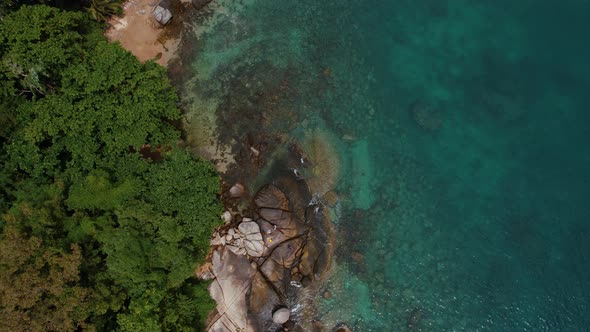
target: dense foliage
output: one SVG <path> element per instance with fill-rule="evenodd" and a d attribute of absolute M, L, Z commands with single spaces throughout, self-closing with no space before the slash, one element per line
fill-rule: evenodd
<path fill-rule="evenodd" d="M 23 6 L 17 11 L 6 15 L 0 23 L 0 192 L 0 331 L 71 331 L 76 329 L 134 331 L 193 331 L 201 328 L 207 311 L 213 307 L 204 285 L 193 278 L 195 266 L 207 250 L 208 238 L 220 219 L 219 179 L 210 163 L 196 159 L 176 146 L 180 134 L 170 122 L 180 117 L 176 96 L 166 77 L 164 68 L 150 62 L 142 64 L 118 45 L 108 43 L 90 17 L 81 12 L 67 12 L 47 6 Z"/>

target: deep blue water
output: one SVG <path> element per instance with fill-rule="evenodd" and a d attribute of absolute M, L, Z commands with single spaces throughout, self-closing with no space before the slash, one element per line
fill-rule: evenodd
<path fill-rule="evenodd" d="M 244 117 L 257 108 L 252 96 L 287 82 L 274 107 L 289 110 L 295 117 L 269 122 L 267 131 L 284 131 L 304 143 L 309 135 L 329 136 L 342 161 L 335 190 L 341 199 L 334 212 L 340 243 L 333 277 L 325 284 L 334 297 L 320 300 L 317 316 L 329 325 L 344 320 L 357 331 L 590 331 L 590 55 L 590 0 L 543 1 L 396 0 L 382 1 L 331 0 L 327 1 L 221 0 L 214 4 L 212 16 L 196 18 L 192 64 L 193 79 L 186 85 L 197 119 L 222 107 L 243 107 Z"/>

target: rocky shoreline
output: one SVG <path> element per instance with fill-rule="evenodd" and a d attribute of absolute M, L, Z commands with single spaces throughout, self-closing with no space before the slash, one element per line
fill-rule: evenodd
<path fill-rule="evenodd" d="M 299 149 L 279 149 L 268 165 L 260 170 L 268 182 L 260 187 L 254 195 L 250 195 L 245 185 L 238 183 L 231 186 L 224 195 L 229 210 L 225 213 L 227 224 L 215 233 L 211 242 L 213 249 L 210 267 L 199 272 L 200 278 L 213 280 L 209 291 L 218 304 L 217 312 L 210 322 L 208 331 L 316 331 L 319 323 L 309 316 L 313 305 L 312 299 L 319 295 L 322 283 L 330 268 L 333 255 L 333 241 L 334 235 L 328 209 L 322 197 L 313 196 L 306 181 L 302 176 L 306 165 L 302 165 L 303 156 L 298 153 Z"/>
<path fill-rule="evenodd" d="M 153 60 L 166 68 L 176 57 L 181 41 L 184 15 L 190 10 L 191 0 L 128 0 L 123 5 L 123 14 L 119 17 L 112 17 L 108 23 L 110 27 L 104 34 L 110 41 L 119 42 L 122 46 L 133 54 L 141 61 Z"/>
<path fill-rule="evenodd" d="M 195 273 L 201 279 L 211 281 L 210 294 L 217 303 L 217 309 L 209 316 L 207 331 L 350 331 L 346 325 L 324 326 L 315 308 L 316 298 L 331 294 L 324 288 L 334 255 L 335 234 L 331 220 L 331 209 L 339 198 L 333 190 L 338 178 L 338 156 L 325 132 L 312 129 L 301 143 L 281 133 L 252 132 L 246 128 L 261 128 L 249 119 L 239 118 L 240 124 L 226 129 L 235 137 L 248 137 L 248 142 L 227 138 L 215 133 L 207 140 L 210 145 L 195 144 L 189 140 L 183 143 L 196 154 L 215 162 L 224 182 L 222 197 L 226 210 L 221 217 L 225 223 L 212 236 L 210 253 L 206 261 Z M 209 0 L 193 0 L 192 5 L 186 0 L 171 3 L 146 0 L 131 0 L 126 3 L 124 16 L 113 20 L 111 29 L 106 33 L 110 40 L 119 42 L 142 61 L 153 59 L 167 67 L 177 85 L 181 85 L 183 65 L 178 53 L 183 53 L 182 39 L 183 19 L 193 10 L 205 10 Z M 158 23 L 167 13 L 159 8 L 170 10 L 173 19 Z M 275 117 L 279 120 L 285 114 L 277 113 Z"/>

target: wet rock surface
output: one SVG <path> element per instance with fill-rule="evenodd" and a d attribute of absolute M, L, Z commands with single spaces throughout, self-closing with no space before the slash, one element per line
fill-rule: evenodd
<path fill-rule="evenodd" d="M 309 330 L 300 308 L 311 292 L 316 292 L 321 297 L 319 282 L 329 268 L 331 260 L 330 241 L 330 221 L 320 203 L 312 197 L 307 183 L 295 174 L 289 166 L 289 153 L 286 149 L 284 155 L 274 160 L 264 172 L 269 182 L 259 186 L 252 198 L 247 194 L 252 189 L 250 184 L 242 180 L 226 187 L 225 197 L 230 197 L 233 210 L 230 214 L 234 219 L 216 232 L 210 243 L 215 249 L 212 262 L 215 279 L 210 291 L 218 304 L 216 320 L 209 325 L 209 331 L 219 331 L 221 325 L 233 326 L 244 331 L 279 331 L 286 322 L 293 326 L 291 330 Z M 240 187 L 240 203 L 235 201 L 236 183 L 243 183 Z M 227 294 L 231 294 L 235 302 L 229 303 Z M 245 270 L 236 272 L 237 268 Z M 235 211 L 240 206 L 241 211 Z"/>

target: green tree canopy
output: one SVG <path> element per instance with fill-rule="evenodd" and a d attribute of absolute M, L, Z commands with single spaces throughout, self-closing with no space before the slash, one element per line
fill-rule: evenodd
<path fill-rule="evenodd" d="M 213 305 L 204 285 L 193 277 L 195 267 L 206 253 L 211 232 L 220 223 L 219 178 L 210 163 L 198 159 L 177 147 L 180 133 L 171 123 L 180 117 L 176 95 L 166 76 L 165 70 L 153 62 L 141 63 L 118 45 L 108 43 L 86 13 L 68 12 L 45 6 L 24 6 L 0 20 L 0 76 L 5 79 L 0 85 L 0 116 L 5 125 L 0 130 L 0 213 L 0 329 L 60 331 L 82 329 L 133 331 L 197 331 Z M 140 151 L 152 149 L 158 160 L 147 158 Z"/>

